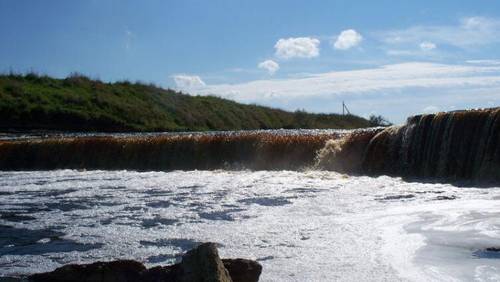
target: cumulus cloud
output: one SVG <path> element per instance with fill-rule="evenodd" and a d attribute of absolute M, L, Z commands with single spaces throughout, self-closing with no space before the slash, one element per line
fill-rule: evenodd
<path fill-rule="evenodd" d="M 298 37 L 296 38 L 279 39 L 276 43 L 274 47 L 276 49 L 275 54 L 278 57 L 283 59 L 298 58 L 311 58 L 319 56 L 319 46 L 320 42 L 318 39 L 309 37 Z"/>
<path fill-rule="evenodd" d="M 419 44 L 420 49 L 423 51 L 429 51 L 435 49 L 437 46 L 433 42 L 425 41 Z"/>
<path fill-rule="evenodd" d="M 195 75 L 191 75 L 179 74 L 173 76 L 174 81 L 176 85 L 179 89 L 188 90 L 203 87 L 207 85 L 205 83 L 199 76 Z"/>
<path fill-rule="evenodd" d="M 450 45 L 462 48 L 470 48 L 470 47 L 500 42 L 500 38 L 497 31 L 500 30 L 500 20 L 491 18 L 479 17 L 462 18 L 456 25 L 423 25 L 413 26 L 405 29 L 382 31 L 374 34 L 384 42 L 391 45 L 398 44 L 419 43 L 417 42 L 429 41 L 435 44 L 443 44 Z"/>
<path fill-rule="evenodd" d="M 270 75 L 272 75 L 277 71 L 278 71 L 280 67 L 279 64 L 272 60 L 266 60 L 258 64 L 258 68 L 259 68 L 267 70 Z"/>
<path fill-rule="evenodd" d="M 341 32 L 339 36 L 337 38 L 333 45 L 335 49 L 343 50 L 347 50 L 360 44 L 363 38 L 358 32 L 352 29 L 348 29 Z"/>

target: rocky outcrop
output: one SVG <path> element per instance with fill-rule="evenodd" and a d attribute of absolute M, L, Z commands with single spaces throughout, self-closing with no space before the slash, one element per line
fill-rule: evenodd
<path fill-rule="evenodd" d="M 181 271 L 180 279 L 177 281 L 193 281 L 216 282 L 216 281 L 223 282 L 231 282 L 232 280 L 219 257 L 215 244 L 208 244 L 199 245 L 199 247 L 189 251 L 183 256 L 182 261 L 180 265 Z"/>
<path fill-rule="evenodd" d="M 100 262 L 84 265 L 80 265 L 74 264 L 61 267 L 51 272 L 32 275 L 29 279 L 29 281 L 45 282 L 82 281 L 106 281 L 110 282 L 133 281 L 140 281 L 143 275 L 147 270 L 145 266 L 138 262 L 130 260 L 118 260 L 120 261 L 104 262 Z"/>
<path fill-rule="evenodd" d="M 254 261 L 246 259 L 222 259 L 224 266 L 228 271 L 230 276 L 234 282 L 257 282 L 262 271 L 262 266 L 258 263 Z"/>
<path fill-rule="evenodd" d="M 136 261 L 130 260 L 121 260 L 109 262 L 99 262 L 83 265 L 72 264 L 61 267 L 51 272 L 36 274 L 29 276 L 27 281 L 40 282 L 60 282 L 64 281 L 71 282 L 131 282 L 135 281 L 154 282 L 166 281 L 179 282 L 195 281 L 204 282 L 257 282 L 263 268 L 260 264 L 254 261 L 243 259 L 232 259 L 220 260 L 215 243 L 205 243 L 192 250 L 188 251 L 182 258 L 181 263 L 168 266 L 159 266 L 148 269 L 142 264 Z"/>

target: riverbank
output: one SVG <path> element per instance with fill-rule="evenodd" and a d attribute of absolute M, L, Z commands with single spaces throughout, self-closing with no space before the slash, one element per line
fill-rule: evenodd
<path fill-rule="evenodd" d="M 368 120 L 354 115 L 326 114 L 316 114 L 299 111 L 292 112 L 261 106 L 243 104 L 213 96 L 193 96 L 147 83 L 123 81 L 108 83 L 76 74 L 63 79 L 59 79 L 33 73 L 22 75 L 0 75 L 0 131 L 54 130 L 68 132 L 84 131 L 89 132 L 127 132 L 192 131 L 297 128 L 328 128 L 349 129 L 373 126 Z"/>

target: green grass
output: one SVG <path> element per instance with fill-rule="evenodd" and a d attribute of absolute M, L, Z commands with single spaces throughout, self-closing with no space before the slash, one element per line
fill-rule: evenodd
<path fill-rule="evenodd" d="M 247 105 L 224 99 L 210 96 L 190 96 L 168 89 L 163 89 L 150 84 L 124 82 L 106 83 L 96 80 L 92 80 L 82 75 L 74 74 L 65 79 L 57 79 L 31 73 L 24 75 L 10 74 L 0 76 L 0 130 L 47 130 L 70 131 L 190 131 L 295 128 L 354 128 L 367 127 L 371 124 L 365 119 L 353 115 L 345 116 L 334 114 L 311 114 L 301 111 L 291 112 L 255 105 Z"/>

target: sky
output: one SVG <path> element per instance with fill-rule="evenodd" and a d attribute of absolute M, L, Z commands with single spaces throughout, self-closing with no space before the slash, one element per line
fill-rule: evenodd
<path fill-rule="evenodd" d="M 500 106 L 500 1 L 490 0 L 462 1 L 436 0 L 404 1 L 332 1 L 254 0 L 250 1 L 222 0 L 205 1 L 179 0 L 116 1 L 112 0 L 45 0 L 0 0 L 0 72 L 22 72 L 33 71 L 62 78 L 74 71 L 109 82 L 125 79 L 152 83 L 193 95 L 213 95 L 246 103 L 259 104 L 292 111 L 303 109 L 312 112 L 341 113 L 343 100 L 352 113 L 366 117 L 372 114 L 382 115 L 394 123 L 403 123 L 408 116 L 421 113 Z"/>

